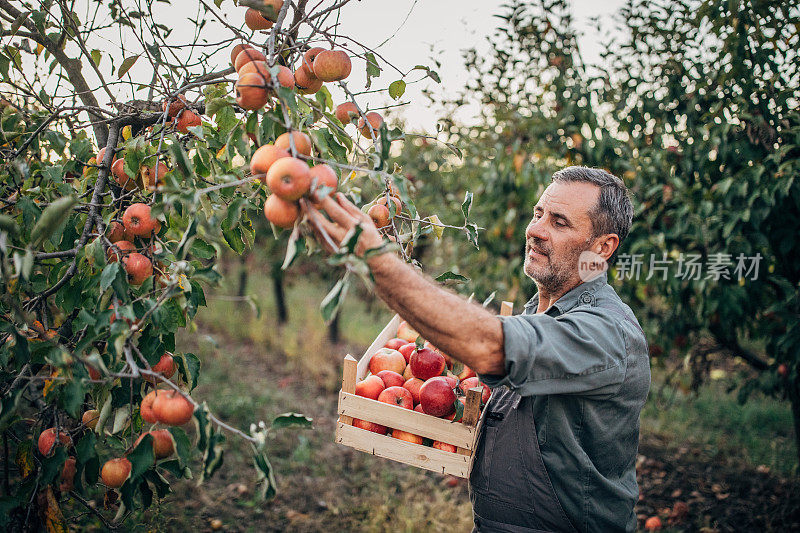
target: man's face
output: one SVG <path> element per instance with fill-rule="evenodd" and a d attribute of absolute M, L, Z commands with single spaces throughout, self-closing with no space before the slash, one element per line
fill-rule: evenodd
<path fill-rule="evenodd" d="M 578 266 L 580 253 L 587 250 L 592 239 L 593 230 L 589 213 L 597 203 L 600 191 L 598 186 L 584 182 L 554 182 L 549 185 L 540 198 L 534 209 L 534 215 L 526 230 L 526 251 L 524 265 L 525 274 L 549 292 L 556 292 L 568 283 L 579 283 Z"/>

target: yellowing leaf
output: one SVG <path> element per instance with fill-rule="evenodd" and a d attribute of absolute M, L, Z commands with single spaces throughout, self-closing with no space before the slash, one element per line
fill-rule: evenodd
<path fill-rule="evenodd" d="M 347 178 L 347 180 L 354 180 L 356 177 L 356 173 L 355 171 L 351 171 Z"/>
<path fill-rule="evenodd" d="M 127 125 L 123 128 L 122 132 L 122 136 L 125 141 L 129 140 L 132 136 L 132 129 L 131 125 Z"/>
<path fill-rule="evenodd" d="M 32 445 L 30 441 L 21 443 L 17 450 L 15 461 L 23 478 L 27 477 L 34 469 L 34 462 L 32 450 Z"/>
<path fill-rule="evenodd" d="M 43 392 L 43 397 L 46 397 L 55 385 L 58 380 L 54 379 L 49 379 L 45 381 Z M 51 373 L 51 378 L 59 377 L 61 370 L 57 369 Z"/>
<path fill-rule="evenodd" d="M 37 44 L 35 52 L 35 55 L 39 56 L 44 49 L 43 45 L 41 44 Z"/>
<path fill-rule="evenodd" d="M 48 533 L 68 533 L 68 529 L 63 515 L 56 499 L 53 493 L 52 487 L 48 486 L 46 490 L 45 508 L 44 512 L 45 522 L 45 528 Z"/>
<path fill-rule="evenodd" d="M 441 225 L 442 223 L 438 216 L 439 215 L 433 215 L 425 219 L 432 223 L 431 227 L 437 239 L 441 239 L 443 235 L 443 231 L 444 229 Z"/>

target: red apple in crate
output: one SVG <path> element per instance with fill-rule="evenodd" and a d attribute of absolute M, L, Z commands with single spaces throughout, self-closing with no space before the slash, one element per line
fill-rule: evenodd
<path fill-rule="evenodd" d="M 353 426 L 362 429 L 380 434 L 385 435 L 387 431 L 387 427 L 379 424 L 359 419 L 353 419 Z"/>
<path fill-rule="evenodd" d="M 413 378 L 414 376 L 411 370 L 411 366 L 407 364 L 406 368 L 403 373 L 403 377 L 406 381 L 409 379 Z"/>
<path fill-rule="evenodd" d="M 443 451 L 452 452 L 456 452 L 457 450 L 456 446 L 446 443 L 438 441 L 434 441 L 432 445 L 432 447 Z"/>
<path fill-rule="evenodd" d="M 413 402 L 413 398 L 410 391 L 400 386 L 393 386 L 385 389 L 378 397 L 378 401 L 385 403 L 399 406 L 410 410 L 414 407 Z"/>
<path fill-rule="evenodd" d="M 458 376 L 461 381 L 463 381 L 471 377 L 476 377 L 476 373 L 470 368 L 468 366 L 464 365 L 464 367 L 462 371 Z"/>
<path fill-rule="evenodd" d="M 424 412 L 430 415 L 440 417 L 445 417 L 453 413 L 455 408 L 454 403 L 456 399 L 455 393 L 448 382 L 444 377 L 434 377 L 427 380 L 422 386 L 420 390 L 420 403 Z"/>
<path fill-rule="evenodd" d="M 419 337 L 419 333 L 415 330 L 405 321 L 402 321 L 399 326 L 397 333 L 397 337 L 405 340 L 408 342 L 415 342 L 418 337 Z"/>
<path fill-rule="evenodd" d="M 475 387 L 483 387 L 481 398 L 481 402 L 484 404 L 488 401 L 491 395 L 491 391 L 488 386 L 484 385 L 477 377 L 471 377 L 461 382 L 459 386 L 464 394 L 466 395 L 469 390 Z"/>
<path fill-rule="evenodd" d="M 455 389 L 458 385 L 459 384 L 459 380 L 453 375 L 450 374 L 446 375 L 441 377 L 443 377 L 447 380 L 451 387 Z"/>
<path fill-rule="evenodd" d="M 416 406 L 413 410 L 424 414 L 424 410 L 423 412 L 421 405 L 416 405 Z"/>
<path fill-rule="evenodd" d="M 384 390 L 386 387 L 382 379 L 376 375 L 370 375 L 363 380 L 357 383 L 355 390 L 356 395 L 362 396 L 370 399 L 377 400 L 379 396 Z"/>
<path fill-rule="evenodd" d="M 423 347 L 430 349 L 439 353 L 445 358 L 447 368 L 453 368 L 453 362 L 451 358 L 441 350 L 437 348 L 428 341 L 426 341 Z"/>
<path fill-rule="evenodd" d="M 396 338 L 395 338 L 388 340 L 384 347 L 391 349 L 398 350 L 399 350 L 399 348 L 408 343 L 404 339 Z"/>
<path fill-rule="evenodd" d="M 416 346 L 413 342 L 411 343 L 405 343 L 404 345 L 397 349 L 404 357 L 407 363 L 410 361 L 410 357 L 416 350 Z"/>
<path fill-rule="evenodd" d="M 390 370 L 402 375 L 406 366 L 406 361 L 402 354 L 397 350 L 386 348 L 381 348 L 371 357 L 369 364 L 369 369 L 372 374 L 376 375 L 383 370 Z"/>
<path fill-rule="evenodd" d="M 376 375 L 382 379 L 386 388 L 394 386 L 403 386 L 406 380 L 401 375 L 396 372 L 389 370 L 383 370 Z"/>
<path fill-rule="evenodd" d="M 420 401 L 420 389 L 424 383 L 423 381 L 417 378 L 411 378 L 404 382 L 403 387 L 410 391 L 412 395 L 413 399 L 415 405 L 418 405 Z"/>
<path fill-rule="evenodd" d="M 439 353 L 429 349 L 422 348 L 411 355 L 410 362 L 411 369 L 414 376 L 425 381 L 433 377 L 441 375 L 444 370 L 446 365 L 444 357 Z"/>
<path fill-rule="evenodd" d="M 424 439 L 420 436 L 396 429 L 392 430 L 392 437 L 410 442 L 416 444 L 422 444 Z"/>

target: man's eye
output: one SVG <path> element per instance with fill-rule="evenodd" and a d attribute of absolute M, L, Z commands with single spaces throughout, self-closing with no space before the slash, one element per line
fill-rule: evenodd
<path fill-rule="evenodd" d="M 566 224 L 559 220 L 558 219 L 555 223 L 556 226 L 559 227 L 566 227 Z"/>

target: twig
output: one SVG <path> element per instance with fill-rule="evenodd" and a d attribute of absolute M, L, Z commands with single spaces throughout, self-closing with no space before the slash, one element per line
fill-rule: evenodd
<path fill-rule="evenodd" d="M 100 519 L 103 523 L 105 527 L 112 530 L 116 530 L 122 524 L 115 525 L 108 521 L 98 510 L 93 507 L 83 498 L 79 494 L 73 490 L 68 493 L 92 513 Z"/>

